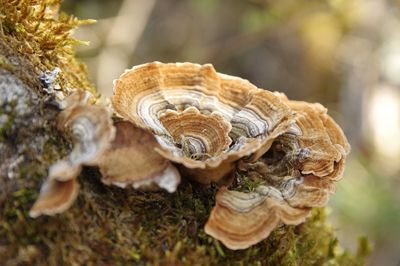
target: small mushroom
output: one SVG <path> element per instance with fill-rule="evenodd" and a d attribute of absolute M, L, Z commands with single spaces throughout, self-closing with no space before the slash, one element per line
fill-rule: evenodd
<path fill-rule="evenodd" d="M 229 191 L 226 187 L 222 187 L 218 192 L 216 196 L 216 203 L 205 226 L 206 233 L 223 242 L 225 246 L 234 250 L 247 248 L 265 239 L 280 222 L 287 224 L 298 224 L 305 221 L 310 212 L 310 208 L 292 208 L 283 198 L 280 191 L 273 187 L 259 186 L 256 191 L 247 193 L 235 191 Z"/>
<path fill-rule="evenodd" d="M 72 205 L 78 195 L 79 189 L 79 184 L 77 181 L 76 177 L 79 173 L 81 169 L 80 166 L 71 167 L 70 165 L 66 165 L 64 161 L 60 161 L 49 168 L 49 175 L 46 181 L 42 184 L 39 196 L 30 211 L 29 214 L 33 219 L 41 215 L 52 215 L 63 212 Z"/>
<path fill-rule="evenodd" d="M 80 105 L 63 110 L 58 117 L 58 123 L 59 129 L 66 132 L 70 131 L 76 141 L 73 150 L 67 159 L 71 165 L 75 165 L 79 164 L 84 165 L 96 165 L 98 160 L 103 153 L 109 146 L 114 137 L 115 132 L 110 115 L 104 107 L 89 105 Z"/>
<path fill-rule="evenodd" d="M 250 156 L 252 161 L 258 159 L 269 147 L 274 139 L 288 130 L 294 120 L 293 114 L 289 107 L 271 92 L 259 89 L 247 81 L 239 78 L 218 73 L 214 69 L 210 64 L 202 65 L 187 63 L 175 63 L 165 64 L 157 62 L 136 66 L 124 73 L 119 79 L 114 82 L 114 94 L 112 100 L 115 111 L 123 118 L 142 128 L 150 130 L 155 136 L 161 147 L 158 151 L 163 156 L 174 162 L 179 163 L 183 172 L 202 183 L 217 182 L 231 174 L 235 167 L 236 161 L 245 156 Z M 200 124 L 204 127 L 201 131 Z"/>
<path fill-rule="evenodd" d="M 110 143 L 114 138 L 115 132 L 110 115 L 104 107 L 87 105 L 87 94 L 81 91 L 77 91 L 65 99 L 62 105 L 65 109 L 60 112 L 57 121 L 60 130 L 66 132 L 72 132 L 74 140 L 74 148 L 67 158 L 59 161 L 50 167 L 49 172 L 49 176 L 42 186 L 39 197 L 30 211 L 30 217 L 36 217 L 42 214 L 51 215 L 62 212 L 71 206 L 77 196 L 79 189 L 79 185 L 76 179 L 80 172 L 83 165 L 96 165 L 100 157 L 108 147 Z"/>
<path fill-rule="evenodd" d="M 113 184 L 121 187 L 125 187 L 130 184 L 135 188 L 144 187 L 148 187 L 155 184 L 171 193 L 175 191 L 180 181 L 180 175 L 176 168 L 167 160 L 154 150 L 160 146 L 151 133 L 141 128 L 136 127 L 129 122 L 125 121 L 115 122 L 116 136 L 109 149 L 103 153 L 98 163 L 102 176 L 102 182 L 108 185 Z"/>

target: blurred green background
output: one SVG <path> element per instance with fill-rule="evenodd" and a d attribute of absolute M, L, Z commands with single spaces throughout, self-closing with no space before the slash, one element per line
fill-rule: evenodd
<path fill-rule="evenodd" d="M 226 0 L 64 0 L 62 9 L 83 19 L 90 18 L 98 20 L 96 24 L 83 27 L 74 33 L 77 38 L 90 41 L 90 46 L 78 46 L 78 56 L 87 64 L 91 80 L 102 94 L 110 96 L 112 92 L 112 80 L 117 78 L 126 68 L 150 61 L 212 63 L 219 72 L 243 77 L 260 87 L 284 92 L 292 99 L 323 103 L 330 113 L 343 128 L 352 146 L 352 151 L 348 161 L 344 179 L 337 184 L 337 191 L 330 201 L 330 221 L 344 247 L 355 250 L 358 236 L 366 235 L 375 248 L 369 260 L 368 265 L 400 265 L 400 70 L 400 0 Z"/>

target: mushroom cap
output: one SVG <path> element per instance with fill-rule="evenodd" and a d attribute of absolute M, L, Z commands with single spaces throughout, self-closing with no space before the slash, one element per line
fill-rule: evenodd
<path fill-rule="evenodd" d="M 229 191 L 226 187 L 222 187 L 218 192 L 216 196 L 216 203 L 205 226 L 205 232 L 210 235 L 219 240 L 227 247 L 234 250 L 247 248 L 255 244 L 268 237 L 271 232 L 281 221 L 287 224 L 298 224 L 305 221 L 305 218 L 310 214 L 310 209 L 306 208 L 302 209 L 292 207 L 287 204 L 279 191 L 272 187 L 260 186 L 256 191 L 247 193 L 235 191 Z"/>
<path fill-rule="evenodd" d="M 278 94 L 289 107 L 296 112 L 296 121 L 289 130 L 276 138 L 268 151 L 256 161 L 250 162 L 243 159 L 239 162 L 239 169 L 253 179 L 261 179 L 265 184 L 257 188 L 255 192 L 247 193 L 232 191 L 223 188 L 217 193 L 216 204 L 205 227 L 207 233 L 220 240 L 230 249 L 244 249 L 266 238 L 281 220 L 284 224 L 297 224 L 303 222 L 311 207 L 321 207 L 326 205 L 330 194 L 335 192 L 334 182 L 342 177 L 346 157 L 350 150 L 350 146 L 341 129 L 327 113 L 326 109 L 319 104 L 312 104 L 304 102 L 290 101 L 282 94 Z"/>
<path fill-rule="evenodd" d="M 300 148 L 304 153 L 301 174 L 312 174 L 321 177 L 328 176 L 332 179 L 338 179 L 338 177 L 329 176 L 334 172 L 337 163 L 345 160 L 345 158 L 350 151 L 350 146 L 342 130 L 327 113 L 327 109 L 318 103 L 313 104 L 297 101 L 287 101 L 287 105 L 298 114 L 296 118 L 296 130 L 291 132 L 294 134 Z"/>
<path fill-rule="evenodd" d="M 59 161 L 50 167 L 48 176 L 46 181 L 42 184 L 39 196 L 30 210 L 29 214 L 33 219 L 41 215 L 54 215 L 63 212 L 71 206 L 77 197 L 79 192 L 79 184 L 76 178 L 79 174 L 82 166 L 70 166 L 67 161 Z"/>
<path fill-rule="evenodd" d="M 72 165 L 80 164 L 87 165 L 95 165 L 104 151 L 109 147 L 110 143 L 115 138 L 115 132 L 110 115 L 104 107 L 91 105 L 78 105 L 66 109 L 61 112 L 58 118 L 58 125 L 59 129 L 66 132 L 71 131 L 76 144 L 68 159 Z"/>
<path fill-rule="evenodd" d="M 150 186 L 154 183 L 170 192 L 174 192 L 177 186 L 180 182 L 180 175 L 176 168 L 167 160 L 154 150 L 160 146 L 153 135 L 146 130 L 136 127 L 131 123 L 126 121 L 115 122 L 116 135 L 114 140 L 107 151 L 103 153 L 98 163 L 102 177 L 102 182 L 109 185 L 111 184 L 123 187 L 131 184 L 134 188 Z"/>
<path fill-rule="evenodd" d="M 304 102 L 291 101 L 287 100 L 287 104 L 296 112 L 296 122 L 289 131 L 276 138 L 269 151 L 262 156 L 257 162 L 250 163 L 243 161 L 239 163 L 239 168 L 244 171 L 250 176 L 255 175 L 266 181 L 272 186 L 280 188 L 283 194 L 287 195 L 285 198 L 292 207 L 314 207 L 325 206 L 329 198 L 329 195 L 335 191 L 335 187 L 333 181 L 339 180 L 343 174 L 346 157 L 350 150 L 350 146 L 341 129 L 326 112 L 326 109 L 319 104 L 312 104 Z M 294 192 L 289 193 L 285 193 L 285 188 L 290 180 L 295 180 L 295 178 L 302 178 L 302 182 L 296 182 Z"/>
<path fill-rule="evenodd" d="M 34 218 L 43 214 L 52 215 L 62 212 L 70 207 L 77 197 L 79 190 L 79 185 L 77 178 L 83 165 L 96 165 L 99 159 L 114 138 L 115 132 L 109 112 L 104 107 L 87 105 L 87 100 L 90 95 L 82 91 L 77 91 L 65 98 L 61 105 L 65 109 L 60 112 L 57 121 L 58 126 L 61 131 L 67 132 L 71 131 L 74 138 L 74 148 L 66 159 L 58 161 L 50 167 L 48 176 L 46 180 L 42 185 L 39 196 L 30 211 L 30 216 Z"/>
<path fill-rule="evenodd" d="M 272 140 L 287 130 L 293 122 L 293 113 L 279 98 L 269 91 L 259 89 L 244 79 L 217 73 L 211 64 L 202 65 L 187 63 L 173 63 L 165 64 L 158 62 L 154 62 L 133 67 L 114 82 L 114 94 L 112 99 L 113 107 L 117 113 L 137 126 L 152 131 L 161 146 L 159 150 L 161 155 L 194 171 L 189 171 L 198 181 L 206 183 L 210 180 L 217 181 L 234 169 L 234 162 L 240 158 L 252 154 L 251 160 L 257 160 L 271 145 Z M 194 169 L 205 170 L 199 172 Z"/>

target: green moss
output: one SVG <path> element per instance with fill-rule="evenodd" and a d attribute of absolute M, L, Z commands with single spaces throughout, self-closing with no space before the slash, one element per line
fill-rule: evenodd
<path fill-rule="evenodd" d="M 13 66 L 5 62 L 4 58 L 27 58 L 30 63 L 26 68 L 30 68 L 29 71 L 13 71 L 20 79 L 25 81 L 29 85 L 37 82 L 37 78 L 42 72 L 59 67 L 62 71 L 58 78 L 58 82 L 64 91 L 67 87 L 74 88 L 79 88 L 89 90 L 94 93 L 95 91 L 93 87 L 87 80 L 85 66 L 74 57 L 74 53 L 73 46 L 87 43 L 75 39 L 70 36 L 70 32 L 75 28 L 83 24 L 93 23 L 93 20 L 81 20 L 63 13 L 57 14 L 61 0 L 46 0 L 42 1 L 34 0 L 0 0 L 0 36 L 2 40 L 8 47 L 0 47 L 0 67 L 8 67 Z M 15 68 L 9 68 L 6 70 L 14 70 Z"/>
<path fill-rule="evenodd" d="M 41 217 L 35 220 L 27 218 L 27 212 L 36 195 L 34 190 L 21 189 L 13 193 L 5 209 L 0 237 L 7 248 L 11 258 L 21 252 L 21 248 L 34 247 L 38 250 L 31 262 L 40 264 L 45 261 L 57 261 L 58 263 L 96 265 L 113 263 L 117 264 L 136 263 L 142 265 L 221 265 L 362 265 L 368 252 L 363 251 L 354 256 L 347 252 L 341 252 L 332 230 L 325 222 L 325 213 L 323 209 L 315 209 L 306 223 L 298 226 L 282 226 L 274 231 L 268 239 L 246 250 L 234 251 L 227 249 L 219 242 L 205 234 L 203 228 L 213 204 L 216 187 L 206 189 L 185 181 L 174 194 L 163 192 L 142 192 L 103 186 L 99 181 L 96 169 L 87 169 L 81 176 L 80 181 L 82 188 L 78 201 L 69 211 L 54 217 Z"/>
<path fill-rule="evenodd" d="M 243 192 L 251 192 L 255 191 L 256 188 L 261 185 L 266 185 L 266 181 L 265 180 L 257 179 L 256 177 L 252 178 L 250 178 L 246 175 L 242 174 L 239 172 L 237 174 L 236 172 L 236 177 L 235 182 L 236 180 L 235 186 L 235 190 Z"/>
<path fill-rule="evenodd" d="M 16 115 L 14 111 L 15 110 L 11 110 L 11 112 L 5 112 L 2 110 L 0 110 L 0 115 L 4 115 L 7 119 L 4 124 L 3 122 L 0 126 L 0 142 L 3 142 L 5 139 L 8 131 L 12 128 L 13 124 L 13 121 Z M 9 104 L 8 104 L 10 108 L 14 109 L 16 105 L 15 99 L 14 101 L 9 102 Z"/>
<path fill-rule="evenodd" d="M 6 57 L 0 54 L 0 68 L 2 68 L 6 70 L 12 71 L 15 68 L 14 65 L 12 65 Z"/>

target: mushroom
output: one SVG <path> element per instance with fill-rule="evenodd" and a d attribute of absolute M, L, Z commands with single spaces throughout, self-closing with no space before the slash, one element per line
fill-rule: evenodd
<path fill-rule="evenodd" d="M 52 215 L 63 212 L 72 205 L 78 195 L 79 189 L 79 184 L 77 181 L 76 177 L 80 172 L 80 166 L 71 167 L 70 165 L 66 165 L 64 161 L 60 161 L 50 167 L 49 171 L 49 175 L 46 181 L 42 184 L 39 196 L 30 211 L 29 214 L 33 219 L 41 215 Z"/>
<path fill-rule="evenodd" d="M 266 238 L 281 221 L 287 224 L 298 224 L 305 221 L 305 218 L 310 214 L 309 208 L 292 208 L 283 198 L 280 191 L 273 187 L 259 186 L 256 191 L 247 193 L 235 191 L 229 191 L 226 187 L 222 187 L 218 192 L 216 196 L 216 203 L 205 226 L 206 233 L 223 242 L 225 246 L 234 250 L 247 248 L 257 243 Z"/>
<path fill-rule="evenodd" d="M 67 160 L 70 165 L 85 165 L 92 166 L 96 165 L 100 157 L 109 146 L 115 135 L 115 132 L 110 115 L 104 107 L 92 105 L 78 105 L 71 108 L 67 108 L 61 112 L 58 118 L 58 126 L 60 130 L 68 132 L 68 131 L 72 132 L 73 136 L 76 141 L 73 150 Z"/>
<path fill-rule="evenodd" d="M 294 115 L 288 106 L 281 101 L 279 97 L 268 91 L 259 89 L 247 81 L 240 78 L 217 73 L 210 64 L 202 65 L 187 63 L 173 63 L 165 64 L 158 62 L 154 62 L 133 67 L 114 82 L 114 94 L 112 100 L 113 107 L 120 116 L 137 126 L 151 131 L 162 147 L 156 150 L 166 158 L 181 165 L 180 169 L 187 175 L 204 184 L 221 181 L 224 177 L 228 177 L 232 174 L 237 160 L 245 156 L 250 156 L 249 161 L 257 160 L 269 147 L 274 139 L 288 130 L 293 122 Z"/>
<path fill-rule="evenodd" d="M 277 138 L 272 145 L 271 149 L 266 153 L 256 162 L 250 163 L 244 161 L 240 162 L 239 168 L 243 170 L 251 176 L 259 176 L 273 186 L 281 186 L 283 182 L 295 178 L 302 178 L 303 182 L 296 185 L 297 188 L 296 193 L 286 198 L 292 206 L 311 207 L 320 206 L 324 206 L 329 198 L 329 194 L 333 193 L 335 189 L 333 182 L 339 180 L 342 176 L 346 157 L 350 150 L 350 147 L 345 136 L 340 128 L 331 117 L 326 114 L 327 110 L 319 104 L 313 104 L 286 100 L 286 103 L 297 113 L 296 122 L 289 131 Z"/>
<path fill-rule="evenodd" d="M 96 165 L 101 156 L 114 138 L 115 132 L 110 115 L 104 107 L 87 105 L 87 94 L 81 91 L 76 92 L 67 97 L 61 105 L 65 108 L 59 115 L 57 119 L 58 128 L 62 131 L 67 132 L 72 132 L 74 139 L 74 147 L 72 151 L 66 159 L 58 161 L 50 167 L 47 179 L 42 186 L 39 197 L 30 211 L 30 217 L 36 217 L 42 214 L 51 215 L 62 212 L 71 206 L 78 194 L 79 189 L 79 185 L 76 179 L 80 172 L 83 165 Z"/>
<path fill-rule="evenodd" d="M 154 149 L 160 146 L 151 133 L 141 128 L 136 127 L 129 122 L 123 121 L 115 122 L 116 136 L 107 151 L 103 153 L 98 163 L 102 177 L 102 182 L 108 185 L 113 184 L 121 187 L 125 187 L 131 184 L 134 188 L 145 187 L 149 187 L 154 183 L 171 193 L 175 191 L 180 181 L 180 175 L 176 168 L 167 160 L 156 152 Z"/>
<path fill-rule="evenodd" d="M 268 151 L 255 162 L 248 162 L 245 158 L 240 161 L 239 168 L 252 179 L 259 179 L 265 184 L 258 187 L 255 192 L 248 193 L 229 191 L 225 188 L 218 192 L 215 206 L 205 227 L 207 233 L 220 240 L 228 247 L 234 249 L 242 249 L 259 242 L 267 237 L 280 220 L 286 224 L 298 224 L 303 222 L 311 207 L 321 207 L 326 205 L 330 194 L 336 190 L 333 181 L 339 180 L 342 176 L 346 157 L 350 150 L 347 140 L 339 126 L 327 114 L 327 110 L 319 104 L 312 104 L 304 102 L 290 101 L 282 94 L 278 95 L 296 114 L 296 121 L 287 132 L 277 137 Z M 255 226 L 251 227 L 245 220 L 258 220 L 262 225 L 262 230 Z M 282 214 L 287 215 L 288 219 L 283 218 Z M 263 201 L 255 206 L 251 204 Z M 283 208 L 287 212 L 282 212 Z"/>
<path fill-rule="evenodd" d="M 80 90 L 64 100 L 58 122 L 59 128 L 64 131 L 71 131 L 77 140 L 71 153 L 66 159 L 57 162 L 50 169 L 48 178 L 42 187 L 39 198 L 29 214 L 33 217 L 43 214 L 52 215 L 68 208 L 76 198 L 79 188 L 76 178 L 83 165 L 99 165 L 103 183 L 122 187 L 151 188 L 155 185 L 174 193 L 180 181 L 180 173 L 204 184 L 215 182 L 219 184 L 230 184 L 237 169 L 252 179 L 261 180 L 261 184 L 252 192 L 233 191 L 222 185 L 216 196 L 216 203 L 205 226 L 205 232 L 219 240 L 232 249 L 243 249 L 255 244 L 268 237 L 272 230 L 281 223 L 295 225 L 305 221 L 312 207 L 324 206 L 335 189 L 334 182 L 342 178 L 346 158 L 351 148 L 341 129 L 329 115 L 323 105 L 289 100 L 284 94 L 260 89 L 243 79 L 218 73 L 209 64 L 175 63 L 166 64 L 155 62 L 132 67 L 114 82 L 113 108 L 125 121 L 116 122 L 114 128 L 106 104 L 102 106 L 87 105 L 88 95 Z"/>

